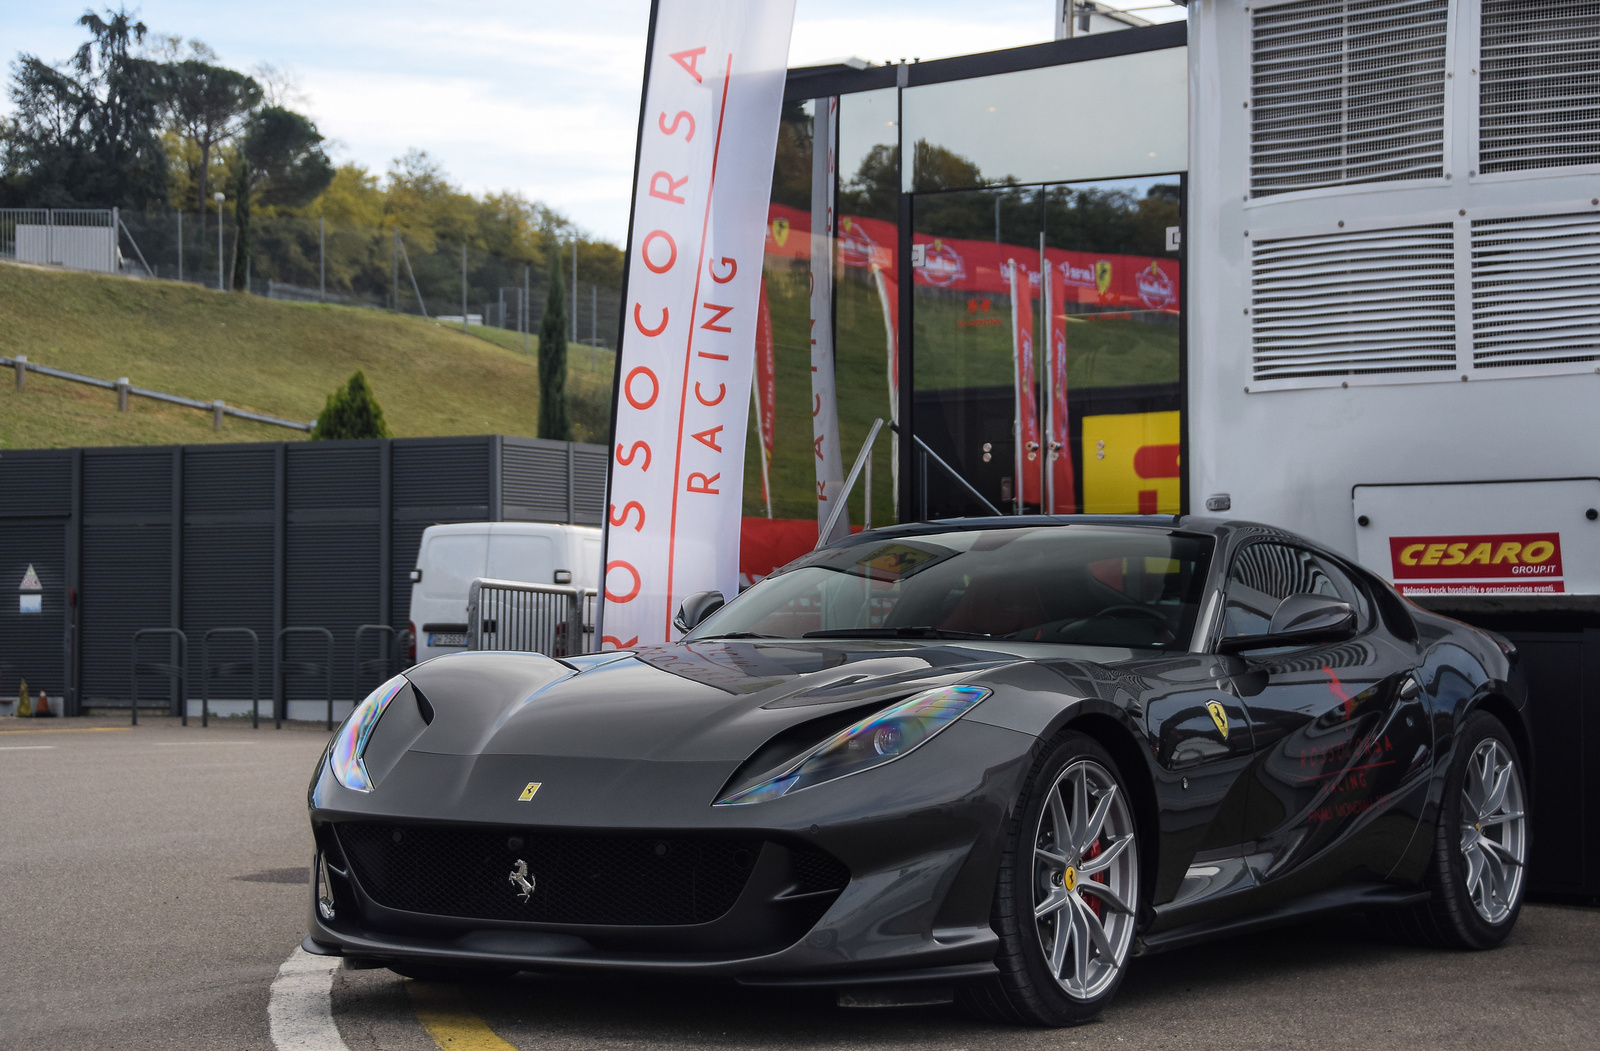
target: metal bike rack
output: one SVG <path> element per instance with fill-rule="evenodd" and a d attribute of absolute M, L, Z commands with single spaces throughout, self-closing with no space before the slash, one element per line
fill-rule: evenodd
<path fill-rule="evenodd" d="M 327 711 L 326 721 L 327 729 L 332 730 L 333 695 L 332 680 L 334 637 L 330 630 L 322 627 L 285 627 L 276 632 L 274 653 L 275 671 L 275 686 L 286 686 L 285 680 L 292 675 L 308 677 L 322 676 L 324 680 Z M 325 641 L 325 657 L 322 663 L 298 661 L 293 662 L 283 659 L 285 639 L 294 636 L 319 636 Z M 285 688 L 283 702 L 279 704 L 275 693 L 274 703 L 275 727 L 279 729 L 286 713 L 287 699 Z"/>
<path fill-rule="evenodd" d="M 187 726 L 186 688 L 187 684 L 187 636 L 181 629 L 167 627 L 139 629 L 133 633 L 131 647 L 131 725 L 137 725 L 138 699 L 138 677 L 141 673 L 162 675 L 178 683 L 177 697 L 175 714 L 181 714 L 183 726 Z M 178 642 L 178 663 L 142 662 L 138 659 L 139 640 L 147 636 L 164 636 L 170 642 L 175 637 Z"/>
<path fill-rule="evenodd" d="M 202 726 L 208 726 L 209 690 L 211 679 L 241 675 L 248 671 L 251 677 L 252 727 L 259 728 L 259 636 L 254 630 L 242 627 L 220 627 L 206 631 L 202 639 Z M 251 656 L 249 661 L 236 661 L 213 664 L 210 655 L 211 638 L 220 635 L 247 636 L 250 642 Z"/>
<path fill-rule="evenodd" d="M 382 624 L 366 624 L 358 627 L 355 633 L 353 651 L 353 672 L 351 692 L 353 700 L 365 696 L 360 693 L 360 685 L 364 672 L 376 671 L 381 675 L 380 682 L 393 677 L 398 660 L 399 635 L 393 626 Z M 369 633 L 377 635 L 386 649 L 383 655 L 363 661 L 361 657 L 361 645 L 363 637 Z"/>

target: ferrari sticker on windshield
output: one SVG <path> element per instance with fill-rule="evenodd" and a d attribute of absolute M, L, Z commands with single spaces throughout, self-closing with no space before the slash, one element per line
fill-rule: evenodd
<path fill-rule="evenodd" d="M 522 791 L 518 801 L 531 801 L 543 783 L 538 782 L 529 782 Z"/>
<path fill-rule="evenodd" d="M 1207 709 L 1211 717 L 1223 739 L 1227 739 L 1229 731 L 1227 715 L 1222 705 L 1216 701 L 1210 701 L 1207 705 Z"/>

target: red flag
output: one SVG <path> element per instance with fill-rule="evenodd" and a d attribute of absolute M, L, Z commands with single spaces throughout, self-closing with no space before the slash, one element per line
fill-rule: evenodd
<path fill-rule="evenodd" d="M 1047 410 L 1047 428 L 1050 444 L 1050 512 L 1060 514 L 1076 514 L 1075 471 L 1070 439 L 1069 390 L 1063 264 L 1048 264 L 1046 301 L 1047 371 L 1049 386 L 1049 402 Z"/>
<path fill-rule="evenodd" d="M 1016 387 L 1017 437 L 1016 469 L 1020 482 L 1019 492 L 1023 504 L 1042 505 L 1041 483 L 1040 435 L 1035 388 L 1033 310 L 1028 273 L 1014 260 L 1008 260 L 1012 306 L 1012 320 L 1014 339 L 1014 376 Z"/>

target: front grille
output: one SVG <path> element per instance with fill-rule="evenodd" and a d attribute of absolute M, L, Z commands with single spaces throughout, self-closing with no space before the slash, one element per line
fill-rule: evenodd
<path fill-rule="evenodd" d="M 807 893 L 843 889 L 850 879 L 849 869 L 841 862 L 826 852 L 809 846 L 791 847 L 791 865 L 800 893 Z"/>
<path fill-rule="evenodd" d="M 462 826 L 420 826 L 351 822 L 338 824 L 338 834 L 358 882 L 377 904 L 394 910 L 463 918 L 570 924 L 636 926 L 701 924 L 728 913 L 746 884 L 762 843 L 754 840 L 695 837 L 556 833 Z M 511 875 L 518 860 L 525 861 L 533 892 L 524 902 Z"/>

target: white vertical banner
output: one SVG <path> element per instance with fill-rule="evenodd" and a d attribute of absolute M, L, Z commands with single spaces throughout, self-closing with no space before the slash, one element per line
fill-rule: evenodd
<path fill-rule="evenodd" d="M 817 98 L 813 121 L 810 254 L 810 361 L 813 391 L 813 439 L 819 531 L 826 523 L 838 500 L 843 499 L 844 459 L 839 432 L 836 389 L 833 320 L 835 200 L 835 178 L 837 157 L 838 97 Z M 841 514 L 828 541 L 850 533 L 848 514 Z"/>
<path fill-rule="evenodd" d="M 737 592 L 744 456 L 767 213 L 794 6 L 793 0 L 656 0 L 644 93 L 629 245 L 605 541 L 601 649 L 670 642 L 677 634 L 671 623 L 680 601 L 691 593 L 714 589 L 730 598 Z"/>

